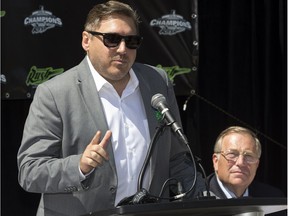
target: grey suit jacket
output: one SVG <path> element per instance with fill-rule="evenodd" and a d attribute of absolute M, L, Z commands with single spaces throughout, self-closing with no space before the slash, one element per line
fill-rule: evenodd
<path fill-rule="evenodd" d="M 98 129 L 104 134 L 108 129 L 100 99 L 86 59 L 84 59 L 79 65 L 38 86 L 26 121 L 21 145 L 18 154 L 19 182 L 22 187 L 28 191 L 42 194 L 37 215 L 81 215 L 113 207 L 117 188 L 117 175 L 111 143 L 107 145 L 107 150 L 110 156 L 110 160 L 99 167 L 84 181 L 80 181 L 79 170 L 79 161 L 82 153 L 95 134 Z M 169 128 L 164 133 L 157 142 L 151 158 L 152 178 L 149 189 L 150 194 L 158 195 L 162 185 L 169 176 L 185 178 L 187 183 L 191 181 L 195 173 L 183 156 L 177 157 L 187 150 L 186 146 L 180 143 Z M 158 123 L 155 115 L 155 111 L 151 106 L 151 97 L 157 93 L 163 94 L 168 101 L 171 110 L 178 122 L 181 122 L 173 87 L 164 71 L 147 65 L 135 63 L 133 67 L 139 81 L 139 85 L 147 116 L 151 136 L 153 136 Z M 202 181 L 198 181 L 197 190 L 204 188 Z M 194 195 L 199 192 L 194 190 Z"/>

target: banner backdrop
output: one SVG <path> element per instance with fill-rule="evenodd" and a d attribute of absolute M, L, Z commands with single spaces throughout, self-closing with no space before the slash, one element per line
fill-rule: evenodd
<path fill-rule="evenodd" d="M 77 4 L 66 1 L 29 1 L 10 0 L 2 2 L 1 15 L 1 25 L 2 29 L 1 36 L 2 49 L 1 62 L 1 99 L 23 99 L 32 98 L 37 85 L 57 75 L 78 64 L 86 54 L 81 46 L 81 40 L 84 23 L 89 10 L 96 4 L 104 1 L 91 1 L 83 0 Z M 137 11 L 141 18 L 140 33 L 144 38 L 143 42 L 137 53 L 137 61 L 163 68 L 174 83 L 176 95 L 188 95 L 192 89 L 196 88 L 197 79 L 199 43 L 198 34 L 197 0 L 183 0 L 179 1 L 157 0 L 152 1 L 142 0 L 124 0 Z"/>

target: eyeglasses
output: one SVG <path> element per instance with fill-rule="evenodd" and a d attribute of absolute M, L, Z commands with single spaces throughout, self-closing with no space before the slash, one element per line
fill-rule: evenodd
<path fill-rule="evenodd" d="M 119 46 L 120 42 L 124 39 L 126 47 L 130 49 L 135 49 L 139 48 L 141 43 L 143 39 L 144 38 L 138 35 L 132 35 L 124 36 L 114 33 L 102 33 L 94 31 L 86 31 L 89 33 L 93 35 L 94 36 L 99 35 L 103 36 L 103 42 L 106 47 L 111 48 Z"/>
<path fill-rule="evenodd" d="M 245 162 L 249 164 L 253 164 L 257 162 L 260 159 L 255 155 L 257 154 L 246 152 L 245 151 L 241 153 L 239 151 L 235 150 L 225 150 L 227 151 L 214 152 L 217 153 L 221 153 L 222 156 L 229 162 L 237 163 L 236 162 L 241 154 L 242 155 Z"/>

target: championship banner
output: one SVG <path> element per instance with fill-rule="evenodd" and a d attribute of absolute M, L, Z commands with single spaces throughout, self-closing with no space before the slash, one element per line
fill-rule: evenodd
<path fill-rule="evenodd" d="M 176 95 L 189 95 L 191 90 L 196 88 L 199 57 L 198 17 L 197 0 L 189 0 L 173 1 L 161 0 L 149 1 L 141 0 L 133 1 L 126 1 L 137 10 L 142 22 L 140 25 L 140 32 L 144 39 L 138 53 L 137 61 L 163 68 L 168 74 L 174 85 Z"/>
<path fill-rule="evenodd" d="M 78 64 L 86 54 L 81 46 L 81 40 L 84 23 L 89 10 L 96 4 L 104 1 L 82 1 L 77 4 L 71 4 L 65 1 L 41 1 L 41 5 L 34 1 L 20 1 L 16 4 L 12 1 L 3 1 L 1 10 L 2 44 L 1 67 L 1 99 L 27 99 L 32 98 L 38 85 Z M 138 50 L 136 61 L 163 68 L 168 74 L 174 84 L 176 95 L 189 95 L 190 91 L 196 88 L 199 57 L 198 16 L 196 0 L 183 0 L 179 1 L 169 0 L 157 0 L 153 1 L 141 0 L 134 1 L 129 0 L 124 1 L 136 9 L 141 21 L 140 28 L 140 33 L 144 38 L 142 45 Z"/>

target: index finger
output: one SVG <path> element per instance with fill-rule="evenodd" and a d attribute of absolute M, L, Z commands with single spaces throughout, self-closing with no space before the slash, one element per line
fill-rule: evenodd
<path fill-rule="evenodd" d="M 102 148 L 106 149 L 106 147 L 112 135 L 112 133 L 109 129 L 108 132 L 107 130 L 103 138 L 99 144 Z"/>

